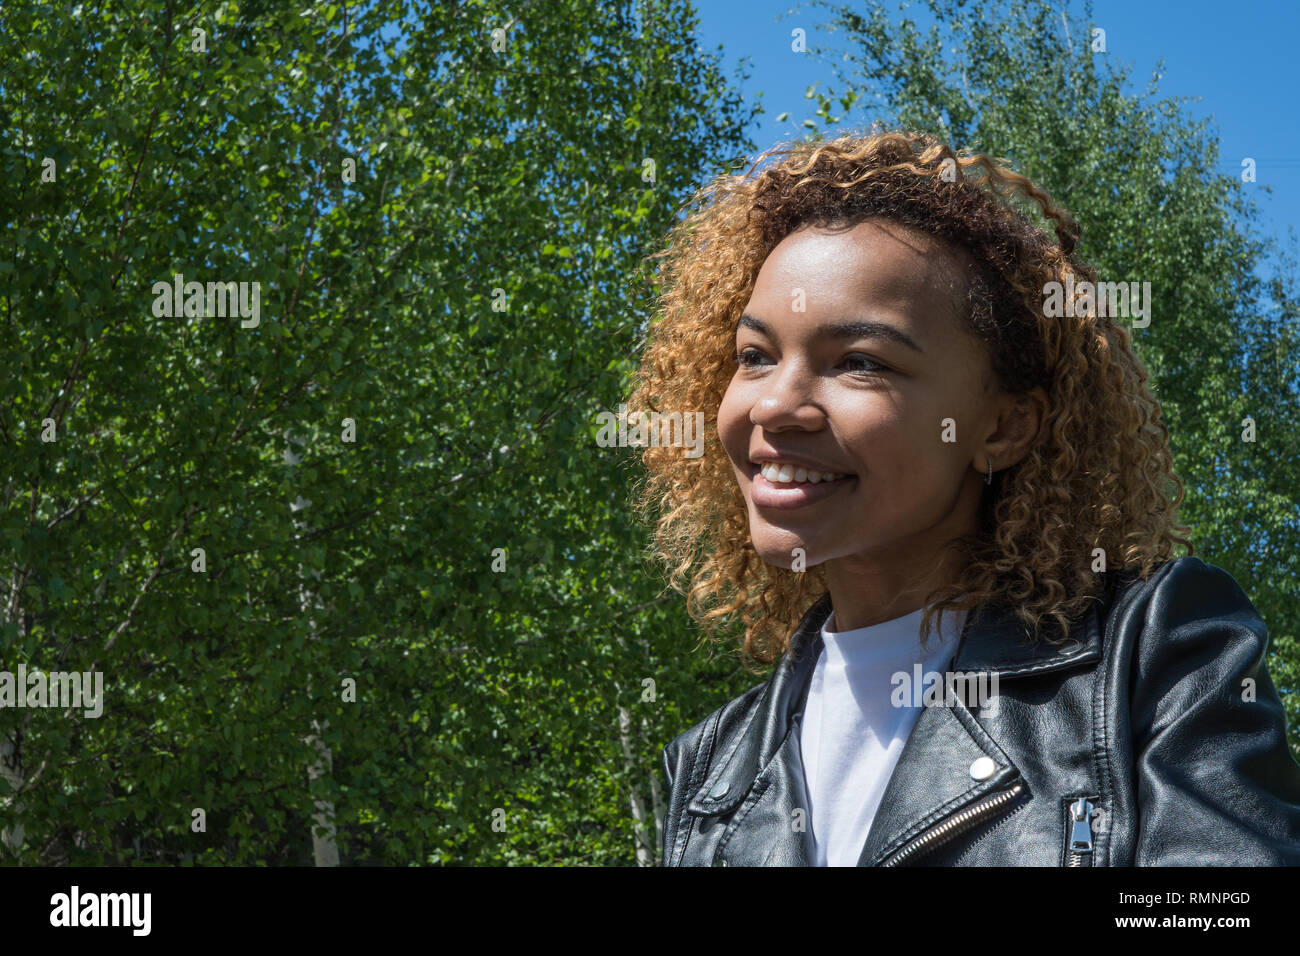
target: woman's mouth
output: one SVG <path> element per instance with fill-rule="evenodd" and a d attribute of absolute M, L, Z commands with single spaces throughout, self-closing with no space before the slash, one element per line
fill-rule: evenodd
<path fill-rule="evenodd" d="M 822 473 L 798 466 L 767 462 L 762 464 L 752 463 L 751 482 L 753 503 L 756 507 L 780 510 L 800 508 L 826 499 L 856 483 L 857 475 Z"/>

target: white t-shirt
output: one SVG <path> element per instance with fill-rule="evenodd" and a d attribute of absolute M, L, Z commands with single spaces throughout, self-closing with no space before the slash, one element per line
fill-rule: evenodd
<path fill-rule="evenodd" d="M 809 804 L 808 813 L 816 850 L 816 866 L 856 866 L 872 822 L 905 743 L 923 708 L 912 703 L 921 700 L 925 684 L 913 691 L 915 663 L 922 663 L 922 672 L 946 672 L 953 658 L 966 614 L 944 611 L 931 634 L 929 654 L 922 650 L 919 634 L 923 610 L 872 626 L 836 633 L 833 612 L 822 627 L 823 648 L 813 671 L 800 728 L 800 744 Z M 894 706 L 891 699 L 902 693 L 906 705 Z M 895 679 L 895 674 L 906 674 L 906 682 Z"/>

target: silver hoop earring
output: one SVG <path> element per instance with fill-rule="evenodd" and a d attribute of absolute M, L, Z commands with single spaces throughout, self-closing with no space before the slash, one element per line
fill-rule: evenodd
<path fill-rule="evenodd" d="M 993 470 L 991 461 L 986 455 L 986 461 L 988 464 L 988 470 L 986 478 L 986 485 L 991 485 L 993 478 Z"/>

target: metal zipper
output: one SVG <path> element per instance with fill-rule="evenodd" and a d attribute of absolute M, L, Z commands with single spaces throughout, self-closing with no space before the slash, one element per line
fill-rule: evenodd
<path fill-rule="evenodd" d="M 897 866 L 921 853 L 928 852 L 982 823 L 995 814 L 1024 791 L 1024 783 L 1017 783 L 1012 788 L 989 797 L 967 808 L 935 827 L 915 838 L 879 865 L 887 867 Z"/>
<path fill-rule="evenodd" d="M 1093 837 L 1091 825 L 1092 803 L 1085 798 L 1079 798 L 1069 807 L 1070 817 L 1072 822 L 1070 843 L 1068 849 L 1066 866 L 1070 867 L 1091 866 L 1093 847 Z"/>

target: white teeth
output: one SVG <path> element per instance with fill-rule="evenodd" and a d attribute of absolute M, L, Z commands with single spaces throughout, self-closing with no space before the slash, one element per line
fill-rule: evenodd
<path fill-rule="evenodd" d="M 769 482 L 794 484 L 801 483 L 818 483 L 822 481 L 834 481 L 846 476 L 834 473 L 824 473 L 799 466 L 773 463 L 768 462 L 760 465 L 760 472 Z"/>

